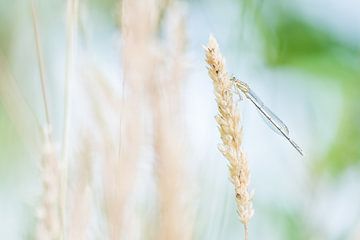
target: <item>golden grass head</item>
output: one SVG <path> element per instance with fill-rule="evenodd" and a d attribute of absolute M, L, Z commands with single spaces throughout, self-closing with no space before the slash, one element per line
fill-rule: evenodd
<path fill-rule="evenodd" d="M 240 123 L 240 115 L 233 100 L 232 90 L 233 82 L 228 75 L 225 65 L 225 61 L 220 52 L 218 44 L 216 40 L 213 36 L 210 36 L 208 44 L 205 48 L 206 61 L 208 64 L 208 73 L 213 82 L 217 105 L 218 105 L 218 112 L 216 119 L 222 142 L 218 148 L 228 161 L 230 178 L 235 188 L 235 196 L 237 205 L 237 209 L 240 220 L 245 225 L 245 239 L 247 239 L 247 226 L 250 219 L 253 215 L 254 211 L 252 207 L 252 194 L 249 193 L 248 188 L 250 181 L 250 175 L 247 158 L 242 148 L 242 138 L 243 140 L 242 129 Z"/>

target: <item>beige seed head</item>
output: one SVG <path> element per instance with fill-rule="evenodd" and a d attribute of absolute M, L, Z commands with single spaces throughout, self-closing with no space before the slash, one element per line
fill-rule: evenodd
<path fill-rule="evenodd" d="M 235 188 L 235 196 L 237 205 L 237 209 L 240 220 L 244 225 L 245 231 L 245 239 L 247 239 L 247 227 L 250 219 L 254 212 L 252 205 L 252 194 L 250 194 L 248 190 L 250 175 L 248 163 L 246 156 L 242 148 L 242 129 L 240 123 L 240 115 L 233 100 L 231 89 L 233 84 L 229 77 L 225 67 L 225 61 L 220 52 L 217 41 L 214 37 L 210 36 L 208 44 L 205 48 L 206 60 L 208 64 L 208 73 L 213 82 L 217 105 L 218 105 L 218 114 L 216 118 L 222 142 L 218 148 L 228 161 L 230 178 Z"/>

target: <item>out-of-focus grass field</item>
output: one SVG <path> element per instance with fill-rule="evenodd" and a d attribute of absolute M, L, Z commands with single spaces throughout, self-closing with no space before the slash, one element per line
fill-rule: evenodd
<path fill-rule="evenodd" d="M 188 68 L 184 91 L 184 109 L 187 126 L 190 157 L 199 180 L 196 184 L 200 190 L 196 197 L 198 204 L 195 225 L 195 239 L 240 239 L 242 230 L 236 216 L 231 187 L 228 180 L 225 161 L 217 150 L 219 139 L 214 119 L 216 109 L 211 82 L 208 78 L 204 60 L 202 45 L 206 43 L 210 33 L 215 35 L 226 58 L 229 71 L 250 84 L 266 104 L 287 124 L 294 139 L 303 147 L 304 157 L 300 158 L 291 146 L 267 128 L 251 105 L 245 102 L 240 103 L 243 120 L 245 139 L 245 148 L 248 154 L 252 176 L 251 187 L 256 190 L 254 201 L 255 215 L 250 224 L 250 239 L 317 239 L 332 240 L 349 239 L 356 240 L 360 238 L 360 2 L 355 0 L 335 1 L 312 1 L 306 0 L 284 1 L 241 0 L 222 1 L 188 0 L 187 4 Z M 36 206 L 41 189 L 38 170 L 37 138 L 30 144 L 37 121 L 44 122 L 29 2 L 17 0 L 12 1 L 2 0 L 0 4 L 0 127 L 0 239 L 32 239 Z M 118 52 L 113 50 L 119 47 L 118 1 L 86 0 L 82 4 L 85 8 L 79 27 L 79 38 L 80 52 L 85 52 L 111 78 L 116 79 L 122 72 L 118 68 Z M 64 72 L 65 30 L 65 4 L 61 1 L 38 1 L 40 22 L 49 82 L 49 93 L 55 125 L 54 136 L 61 136 L 62 126 L 62 81 Z M 22 119 L 16 108 L 27 105 L 31 110 L 33 119 Z M 22 97 L 12 95 L 15 89 Z M 8 84 L 10 78 L 17 84 Z"/>

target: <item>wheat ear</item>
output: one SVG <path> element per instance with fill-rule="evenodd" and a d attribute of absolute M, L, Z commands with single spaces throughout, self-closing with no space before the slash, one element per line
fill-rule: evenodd
<path fill-rule="evenodd" d="M 252 194 L 250 194 L 248 190 L 250 174 L 247 159 L 241 145 L 242 145 L 242 129 L 240 123 L 240 115 L 233 101 L 232 91 L 231 93 L 232 84 L 225 67 L 225 61 L 220 52 L 217 41 L 214 37 L 210 36 L 208 44 L 205 48 L 206 56 L 206 61 L 208 64 L 208 73 L 213 82 L 218 110 L 218 114 L 216 118 L 222 142 L 218 148 L 229 162 L 229 167 L 230 179 L 234 186 L 237 207 L 237 211 L 241 221 L 244 225 L 245 239 L 248 240 L 248 223 L 254 212 L 252 206 Z"/>
<path fill-rule="evenodd" d="M 41 204 L 38 209 L 37 237 L 35 238 L 38 240 L 55 240 L 59 239 L 61 232 L 61 228 L 59 206 L 59 187 L 60 173 L 54 145 L 51 140 L 51 128 L 44 128 L 44 147 L 42 155 L 41 166 L 42 180 L 43 190 Z"/>
<path fill-rule="evenodd" d="M 38 213 L 37 234 L 36 239 L 41 240 L 57 240 L 60 236 L 61 227 L 59 212 L 59 181 L 61 173 L 59 169 L 55 147 L 52 137 L 51 126 L 46 88 L 45 68 L 43 58 L 37 19 L 37 14 L 34 2 L 31 2 L 33 26 L 36 46 L 36 51 L 38 60 L 41 84 L 42 95 L 44 104 L 44 109 L 46 120 L 46 127 L 44 127 L 44 140 L 42 157 L 41 162 L 41 170 L 43 190 L 41 204 L 38 209 Z"/>

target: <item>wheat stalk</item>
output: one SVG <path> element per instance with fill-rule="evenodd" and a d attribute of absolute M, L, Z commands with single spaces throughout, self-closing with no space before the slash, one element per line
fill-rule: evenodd
<path fill-rule="evenodd" d="M 241 145 L 242 145 L 242 129 L 240 125 L 240 115 L 233 101 L 232 91 L 231 93 L 232 84 L 225 67 L 225 61 L 220 52 L 217 41 L 214 37 L 210 36 L 208 44 L 205 48 L 206 60 L 208 64 L 208 73 L 213 82 L 218 110 L 218 114 L 216 118 L 222 142 L 222 144 L 218 148 L 228 161 L 230 177 L 235 189 L 235 199 L 236 197 L 237 210 L 240 220 L 244 224 L 245 239 L 248 240 L 248 227 L 249 221 L 254 212 L 252 206 L 252 194 L 250 194 L 248 190 L 250 174 L 247 159 Z"/>

